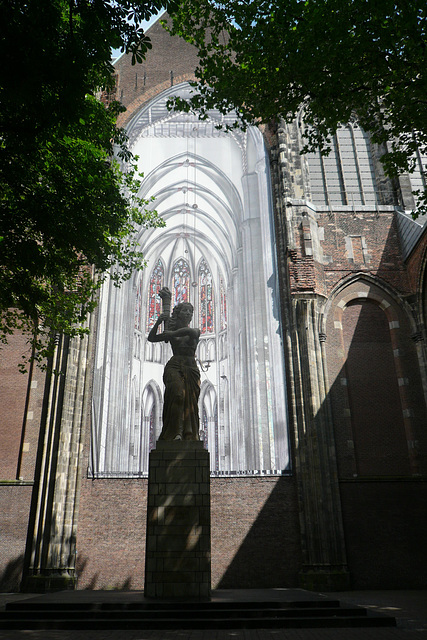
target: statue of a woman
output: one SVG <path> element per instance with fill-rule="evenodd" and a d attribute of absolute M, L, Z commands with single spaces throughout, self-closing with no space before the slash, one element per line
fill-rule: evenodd
<path fill-rule="evenodd" d="M 170 342 L 174 354 L 165 366 L 163 378 L 165 388 L 163 414 L 163 428 L 159 439 L 166 440 L 199 440 L 199 423 L 198 402 L 200 391 L 200 373 L 195 360 L 195 354 L 201 330 L 189 327 L 193 314 L 193 306 L 189 303 L 185 302 L 174 306 L 171 318 L 167 312 L 160 315 L 147 337 L 150 342 Z M 167 288 L 163 288 L 159 294 L 163 299 L 163 309 L 170 307 L 170 301 L 171 293 Z M 157 334 L 157 330 L 161 322 L 165 322 L 165 329 L 163 333 Z"/>

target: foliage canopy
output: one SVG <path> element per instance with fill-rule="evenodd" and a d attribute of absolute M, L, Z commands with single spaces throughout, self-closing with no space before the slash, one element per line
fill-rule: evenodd
<path fill-rule="evenodd" d="M 112 80 L 111 47 L 131 52 L 134 61 L 141 60 L 151 45 L 140 24 L 158 11 L 164 3 L 121 0 L 0 0 L 1 40 L 0 108 L 0 340 L 6 342 L 9 334 L 17 328 L 29 332 L 36 359 L 42 360 L 46 354 L 47 334 L 64 331 L 72 335 L 84 333 L 81 322 L 94 306 L 94 292 L 110 268 L 116 284 L 128 278 L 134 269 L 144 266 L 143 254 L 131 243 L 135 224 L 151 226 L 163 224 L 156 214 L 147 208 L 147 202 L 138 197 L 139 182 L 134 161 L 126 146 L 126 134 L 115 125 L 122 107 L 116 102 L 106 106 L 97 99 L 99 88 L 110 88 Z M 114 157 L 115 150 L 125 165 L 123 171 Z"/>
<path fill-rule="evenodd" d="M 196 108 L 203 111 L 215 107 L 224 112 L 234 108 L 245 123 L 266 122 L 279 117 L 291 122 L 303 109 L 307 150 L 319 145 L 323 151 L 328 148 L 328 141 L 340 124 L 348 122 L 355 114 L 363 128 L 371 133 L 374 142 L 387 144 L 387 150 L 382 159 L 388 175 L 395 176 L 404 171 L 413 169 L 417 148 L 427 155 L 427 6 L 424 0 L 280 0 L 273 2 L 262 0 L 227 0 L 220 2 L 205 0 L 185 0 L 173 14 L 171 31 L 182 36 L 197 47 L 200 55 L 200 65 L 197 72 L 199 95 L 195 96 L 190 105 L 180 104 L 181 108 Z"/>

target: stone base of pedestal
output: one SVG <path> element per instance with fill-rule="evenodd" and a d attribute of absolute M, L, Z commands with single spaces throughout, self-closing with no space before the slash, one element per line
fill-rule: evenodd
<path fill-rule="evenodd" d="M 209 599 L 211 587 L 210 536 L 210 479 L 209 454 L 203 447 L 203 442 L 171 441 L 157 441 L 156 449 L 150 452 L 149 467 L 145 584 L 144 596 L 156 598 L 178 598 Z"/>

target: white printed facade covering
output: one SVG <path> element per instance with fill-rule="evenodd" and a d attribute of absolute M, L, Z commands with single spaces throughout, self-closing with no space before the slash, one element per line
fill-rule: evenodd
<path fill-rule="evenodd" d="M 290 471 L 285 383 L 272 214 L 267 158 L 262 137 L 257 128 L 229 133 L 215 128 L 225 117 L 213 111 L 207 121 L 199 121 L 197 116 L 167 111 L 166 102 L 171 95 L 187 96 L 192 89 L 185 83 L 164 92 L 135 115 L 128 128 L 132 152 L 139 157 L 139 168 L 144 174 L 141 196 L 156 198 L 152 205 L 167 223 L 165 229 L 137 229 L 136 239 L 143 250 L 149 265 L 119 289 L 106 282 L 102 290 L 100 301 L 93 403 L 92 448 L 90 475 L 97 477 L 120 477 L 145 476 L 148 470 L 148 455 L 162 428 L 163 367 L 171 355 L 169 344 L 147 342 L 146 337 L 160 311 L 159 288 L 167 285 L 173 293 L 173 302 L 188 301 L 194 305 L 193 325 L 202 328 L 197 356 L 201 364 L 200 435 L 210 452 L 211 472 L 216 475 L 282 474 Z"/>

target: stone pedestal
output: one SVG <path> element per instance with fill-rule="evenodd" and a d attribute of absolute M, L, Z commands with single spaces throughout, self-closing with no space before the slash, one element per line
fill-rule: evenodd
<path fill-rule="evenodd" d="M 150 453 L 149 470 L 145 583 L 144 596 L 156 598 L 180 598 L 209 599 L 211 586 L 210 540 L 210 481 L 209 454 L 203 447 L 203 442 L 171 441 L 158 441 L 155 449 Z"/>

